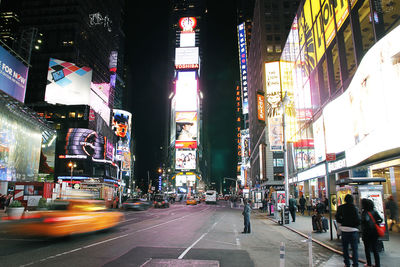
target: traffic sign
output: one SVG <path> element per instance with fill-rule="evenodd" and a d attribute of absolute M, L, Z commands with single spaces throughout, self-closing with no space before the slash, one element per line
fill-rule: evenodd
<path fill-rule="evenodd" d="M 334 153 L 327 153 L 326 156 L 326 161 L 335 161 L 336 159 L 336 154 Z"/>

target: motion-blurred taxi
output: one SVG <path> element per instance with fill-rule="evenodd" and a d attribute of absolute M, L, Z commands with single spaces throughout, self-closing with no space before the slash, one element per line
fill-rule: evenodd
<path fill-rule="evenodd" d="M 53 202 L 49 205 L 47 210 L 39 211 L 27 212 L 18 220 L 11 220 L 13 218 L 3 217 L 3 220 L 7 221 L 4 225 L 7 232 L 13 235 L 30 236 L 58 237 L 91 232 L 102 230 L 114 227 L 123 220 L 123 214 L 119 212 L 107 211 L 105 205 L 104 201 L 90 200 L 62 200 Z"/>
<path fill-rule="evenodd" d="M 189 205 L 197 205 L 197 202 L 195 198 L 193 197 L 188 197 L 186 201 L 186 204 Z"/>

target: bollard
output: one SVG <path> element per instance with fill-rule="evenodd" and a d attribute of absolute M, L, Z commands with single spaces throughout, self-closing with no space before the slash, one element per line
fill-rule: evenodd
<path fill-rule="evenodd" d="M 285 267 L 285 243 L 283 242 L 281 242 L 280 249 L 280 267 Z"/>
<path fill-rule="evenodd" d="M 309 256 L 309 267 L 312 267 L 313 265 L 312 247 L 312 238 L 311 234 L 309 234 L 307 242 L 308 242 Z"/>

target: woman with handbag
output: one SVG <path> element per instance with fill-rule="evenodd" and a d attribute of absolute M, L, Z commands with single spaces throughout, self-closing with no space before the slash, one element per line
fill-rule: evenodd
<path fill-rule="evenodd" d="M 362 199 L 361 203 L 362 207 L 361 223 L 362 235 L 362 239 L 364 243 L 366 259 L 367 259 L 367 264 L 363 265 L 366 267 L 370 267 L 374 266 L 376 267 L 380 267 L 380 260 L 378 250 L 378 237 L 379 237 L 378 233 L 377 228 L 382 221 L 382 219 L 374 208 L 374 204 L 372 200 L 368 199 Z M 375 261 L 375 265 L 372 265 L 371 260 L 371 251 L 373 252 Z"/>

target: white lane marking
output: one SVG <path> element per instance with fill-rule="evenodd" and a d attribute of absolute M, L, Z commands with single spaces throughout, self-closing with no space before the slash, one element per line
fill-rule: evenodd
<path fill-rule="evenodd" d="M 240 240 L 238 236 L 238 232 L 236 228 L 236 225 L 234 225 L 234 235 L 235 233 L 236 246 L 240 247 Z"/>
<path fill-rule="evenodd" d="M 205 233 L 201 235 L 199 239 L 197 240 L 182 253 L 178 258 L 178 259 L 182 259 L 190 250 L 192 248 L 206 235 L 212 230 L 223 217 L 223 215 L 218 221 L 214 223 L 210 229 Z"/>
<path fill-rule="evenodd" d="M 184 216 L 168 221 L 149 227 L 143 229 L 137 230 L 128 234 L 126 234 L 112 238 L 108 239 L 85 246 L 81 247 L 68 251 L 54 255 L 41 259 L 35 262 L 35 261 L 25 264 L 19 266 L 23 267 L 32 265 L 36 263 L 43 262 L 47 260 L 56 258 L 57 257 L 72 253 L 80 250 L 89 248 L 98 245 L 112 241 L 118 239 L 140 232 L 144 231 L 172 222 L 191 216 L 195 215 L 192 213 L 193 214 L 188 214 Z M 196 213 L 200 213 L 209 209 L 210 208 L 206 208 Z"/>
<path fill-rule="evenodd" d="M 131 218 L 133 219 L 128 219 L 121 222 L 126 222 L 139 219 L 140 218 Z"/>
<path fill-rule="evenodd" d="M 140 267 L 144 267 L 146 264 L 152 260 L 152 258 L 149 258 L 148 260 L 143 263 Z"/>

